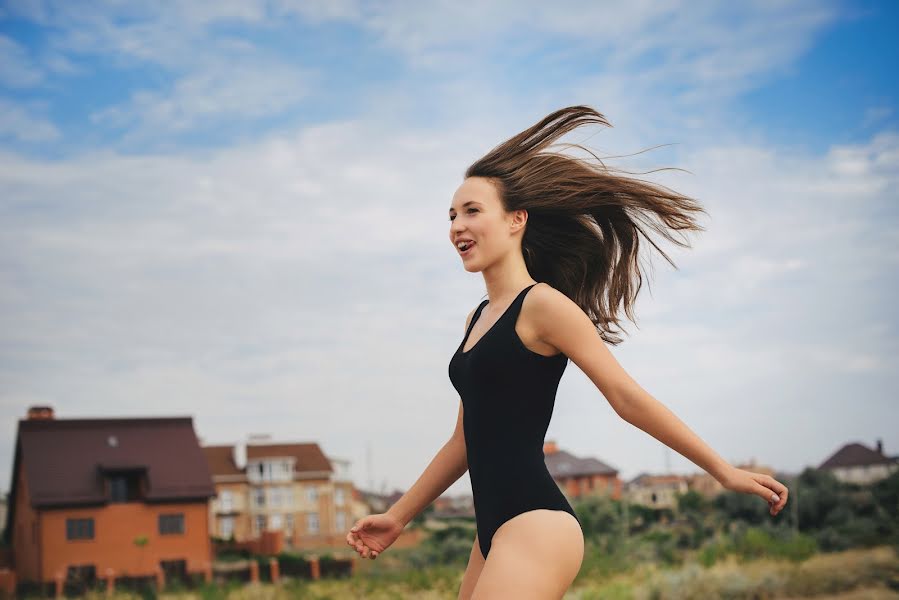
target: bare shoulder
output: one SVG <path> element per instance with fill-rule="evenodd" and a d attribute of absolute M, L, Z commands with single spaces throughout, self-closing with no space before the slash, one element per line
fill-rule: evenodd
<path fill-rule="evenodd" d="M 585 318 L 586 316 L 577 304 L 573 302 L 563 293 L 544 282 L 539 282 L 532 287 L 525 296 L 521 309 L 521 314 L 516 325 L 516 331 L 524 346 L 536 353 L 548 356 L 556 354 L 563 349 L 547 335 L 558 323 L 562 319 L 566 318 L 571 319 L 573 315 L 579 314 Z"/>
<path fill-rule="evenodd" d="M 545 282 L 539 282 L 527 294 L 524 301 L 528 306 L 528 314 L 538 321 L 550 321 L 556 316 L 577 312 L 584 314 L 582 309 L 562 292 Z"/>
<path fill-rule="evenodd" d="M 576 330 L 580 337 L 587 334 L 596 335 L 596 329 L 590 318 L 579 305 L 562 292 L 544 282 L 540 282 L 528 293 L 525 302 L 527 306 L 527 319 L 537 338 L 541 341 L 566 351 L 559 344 L 563 341 L 560 337 L 570 336 Z"/>
<path fill-rule="evenodd" d="M 598 333 L 595 325 L 582 308 L 563 293 L 543 282 L 533 288 L 526 298 L 528 318 L 535 340 L 559 349 L 589 377 L 618 413 L 623 416 L 629 412 L 627 399 L 639 391 L 639 387 L 615 359 Z"/>

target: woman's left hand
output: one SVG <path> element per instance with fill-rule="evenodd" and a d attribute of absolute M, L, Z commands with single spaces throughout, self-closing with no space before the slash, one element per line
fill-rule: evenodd
<path fill-rule="evenodd" d="M 788 488 L 770 476 L 740 469 L 734 467 L 721 482 L 724 488 L 729 490 L 757 495 L 765 499 L 769 506 L 769 511 L 772 516 L 777 515 L 786 504 L 788 496 Z"/>

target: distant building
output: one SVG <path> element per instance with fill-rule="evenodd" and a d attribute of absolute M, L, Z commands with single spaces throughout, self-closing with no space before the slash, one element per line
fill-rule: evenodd
<path fill-rule="evenodd" d="M 899 457 L 894 456 L 888 457 L 883 452 L 882 439 L 877 439 L 875 449 L 867 447 L 860 443 L 855 442 L 844 445 L 822 463 L 818 468 L 832 472 L 836 478 L 844 482 L 859 484 L 870 484 L 883 479 L 899 469 Z"/>
<path fill-rule="evenodd" d="M 209 526 L 214 536 L 241 542 L 257 538 L 265 531 L 281 531 L 286 545 L 292 548 L 305 548 L 345 545 L 345 535 L 359 511 L 358 503 L 354 502 L 352 482 L 349 477 L 348 461 L 327 458 L 317 443 L 280 443 L 258 441 L 233 445 L 203 447 L 218 495 L 210 507 Z"/>
<path fill-rule="evenodd" d="M 591 457 L 581 458 L 563 450 L 559 450 L 555 441 L 545 441 L 543 450 L 547 469 L 565 495 L 570 499 L 592 496 L 604 496 L 616 499 L 621 498 L 622 488 L 622 483 L 618 476 L 618 471 L 600 460 Z"/>
<path fill-rule="evenodd" d="M 159 569 L 169 577 L 181 577 L 195 573 L 207 574 L 212 560 L 208 526 L 208 501 L 215 493 L 205 458 L 199 448 L 191 417 L 154 418 L 56 419 L 52 406 L 29 407 L 27 419 L 18 421 L 5 532 L 18 582 L 53 583 L 57 577 L 89 583 L 108 576 L 155 577 Z"/>
<path fill-rule="evenodd" d="M 628 501 L 652 508 L 660 508 L 677 509 L 677 496 L 686 493 L 689 489 L 687 476 L 670 474 L 666 475 L 654 475 L 642 473 L 627 483 L 626 494 Z"/>
<path fill-rule="evenodd" d="M 433 504 L 434 510 L 434 517 L 440 519 L 445 519 L 461 517 L 472 518 L 475 516 L 472 494 L 461 494 L 456 496 L 442 495 L 435 500 Z"/>

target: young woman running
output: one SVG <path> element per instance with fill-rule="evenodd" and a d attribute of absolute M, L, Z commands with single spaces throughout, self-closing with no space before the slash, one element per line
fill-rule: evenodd
<path fill-rule="evenodd" d="M 761 496 L 768 504 L 772 517 L 786 505 L 789 490 L 771 476 L 734 468 L 700 439 L 678 417 L 638 385 L 622 368 L 605 345 L 621 343 L 613 329 L 619 325 L 619 304 L 630 319 L 642 278 L 637 257 L 641 236 L 674 264 L 646 233 L 643 225 L 685 248 L 671 231 L 702 231 L 693 215 L 704 211 L 696 201 L 664 187 L 623 176 L 603 165 L 545 150 L 555 139 L 588 122 L 610 126 L 602 115 L 588 106 L 572 106 L 555 112 L 495 148 L 468 168 L 449 209 L 450 240 L 458 250 L 466 270 L 483 274 L 488 297 L 467 316 L 464 337 L 449 364 L 449 378 L 461 397 L 455 432 L 413 486 L 386 513 L 370 515 L 356 522 L 345 539 L 363 558 L 375 558 L 395 541 L 407 523 L 468 470 L 471 481 L 477 531 L 459 593 L 459 599 L 560 599 L 578 574 L 585 550 L 580 520 L 546 469 L 542 444 L 552 414 L 559 381 L 570 359 L 589 377 L 620 417 L 669 446 L 712 475 L 725 489 Z"/>

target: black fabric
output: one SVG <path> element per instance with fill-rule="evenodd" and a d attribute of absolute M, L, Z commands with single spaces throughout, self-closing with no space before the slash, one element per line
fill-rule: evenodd
<path fill-rule="evenodd" d="M 462 352 L 474 325 L 489 300 L 482 301 L 474 314 L 462 342 L 449 363 L 449 376 L 463 403 L 463 423 L 480 549 L 484 557 L 488 555 L 494 533 L 506 521 L 519 514 L 536 509 L 562 510 L 578 517 L 547 470 L 543 449 L 544 438 L 552 415 L 558 385 L 569 359 L 562 353 L 547 357 L 528 349 L 515 331 L 515 325 L 527 292 L 536 284 L 532 284 L 521 291 L 498 320 L 467 352 Z"/>

